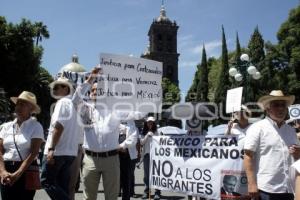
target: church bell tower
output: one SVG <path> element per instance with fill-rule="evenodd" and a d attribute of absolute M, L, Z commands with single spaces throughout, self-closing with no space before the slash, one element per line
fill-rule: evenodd
<path fill-rule="evenodd" d="M 159 17 L 153 20 L 153 21 L 148 32 L 149 40 L 149 44 L 145 53 L 141 57 L 149 59 L 158 61 L 163 63 L 163 77 L 165 77 L 178 86 L 179 81 L 178 80 L 178 61 L 179 55 L 177 52 L 177 35 L 178 27 L 175 21 L 173 22 L 166 16 L 166 12 L 163 2 L 162 4 Z"/>

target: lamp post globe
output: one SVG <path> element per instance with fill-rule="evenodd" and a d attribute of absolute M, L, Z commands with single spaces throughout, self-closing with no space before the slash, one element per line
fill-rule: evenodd
<path fill-rule="evenodd" d="M 243 80 L 243 76 L 239 73 L 234 76 L 235 80 L 239 82 Z"/>
<path fill-rule="evenodd" d="M 248 74 L 253 75 L 257 72 L 257 70 L 255 66 L 252 65 L 248 67 L 247 70 Z"/>
<path fill-rule="evenodd" d="M 257 71 L 256 73 L 252 75 L 253 79 L 257 80 L 261 78 L 261 73 Z"/>
<path fill-rule="evenodd" d="M 240 57 L 241 61 L 243 61 L 246 62 L 244 61 L 249 62 L 249 58 L 248 54 L 242 54 Z"/>
<path fill-rule="evenodd" d="M 232 66 L 229 70 L 229 75 L 233 77 L 238 73 L 237 69 L 233 67 Z"/>
<path fill-rule="evenodd" d="M 242 54 L 240 57 L 240 62 L 237 61 L 234 65 L 234 66 L 229 69 L 229 75 L 233 77 L 236 81 L 241 82 L 239 85 L 243 86 L 244 90 L 243 89 L 244 97 L 244 101 L 245 103 L 249 101 L 250 87 L 251 87 L 250 83 L 250 79 L 252 78 L 255 80 L 257 80 L 261 78 L 261 74 L 257 69 L 256 67 L 252 65 L 249 57 L 248 54 Z"/>

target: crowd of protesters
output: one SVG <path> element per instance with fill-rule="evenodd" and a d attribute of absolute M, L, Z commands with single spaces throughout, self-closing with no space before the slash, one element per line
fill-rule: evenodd
<path fill-rule="evenodd" d="M 41 184 L 51 199 L 56 200 L 75 200 L 76 185 L 80 170 L 83 187 L 83 200 L 97 200 L 98 187 L 102 177 L 105 200 L 117 200 L 119 195 L 124 200 L 128 200 L 135 195 L 134 186 L 134 170 L 137 162 L 140 158 L 143 162 L 144 176 L 144 192 L 142 199 L 151 199 L 151 193 L 149 179 L 150 155 L 150 145 L 152 137 L 159 135 L 155 118 L 139 112 L 111 111 L 104 109 L 98 109 L 97 98 L 97 85 L 94 78 L 101 72 L 99 68 L 94 68 L 86 81 L 75 89 L 71 82 L 67 78 L 61 77 L 49 85 L 53 95 L 57 100 L 52 116 L 43 154 L 41 178 Z M 287 115 L 288 106 L 292 105 L 295 99 L 293 95 L 284 95 L 282 91 L 277 90 L 258 99 L 258 104 L 266 114 L 265 118 L 250 125 L 248 119 L 252 113 L 246 106 L 242 105 L 241 110 L 233 114 L 233 118 L 229 122 L 225 135 L 238 135 L 240 140 L 243 140 L 245 153 L 244 160 L 244 165 L 248 181 L 248 189 L 249 197 L 253 199 L 270 200 L 293 200 L 296 193 L 296 198 L 300 199 L 300 166 L 300 148 L 296 130 L 299 136 L 299 120 L 294 121 L 294 128 L 285 123 Z M 25 187 L 25 172 L 32 165 L 37 165 L 37 156 L 44 139 L 43 129 L 41 125 L 32 115 L 41 112 L 34 93 L 24 91 L 17 97 L 10 98 L 15 104 L 15 119 L 0 126 L 0 162 L 1 196 L 3 200 L 14 199 L 33 199 L 36 191 Z M 235 195 L 234 189 L 237 178 L 229 176 L 223 179 L 223 186 L 221 190 L 221 200 L 223 195 Z M 144 128 L 139 132 L 133 120 L 141 119 L 145 117 Z M 155 190 L 153 199 L 157 200 L 161 198 L 161 190 Z M 295 181 L 291 174 L 296 168 Z M 84 97 L 89 91 L 89 99 Z"/>

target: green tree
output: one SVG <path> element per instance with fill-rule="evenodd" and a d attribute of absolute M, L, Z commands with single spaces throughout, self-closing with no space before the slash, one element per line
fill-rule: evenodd
<path fill-rule="evenodd" d="M 240 57 L 242 53 L 239 39 L 238 32 L 236 34 L 236 48 L 235 52 L 232 52 L 231 55 L 229 53 L 229 58 L 233 58 L 232 64 L 233 64 L 233 67 L 239 66 L 241 65 L 241 61 Z M 231 80 L 231 88 L 235 88 L 239 86 L 240 86 L 241 83 L 237 82 L 234 78 L 233 76 L 230 80 Z M 231 60 L 232 60 L 232 59 L 228 59 Z"/>
<path fill-rule="evenodd" d="M 208 72 L 209 70 L 208 79 L 208 83 L 209 89 L 208 98 L 210 102 L 214 102 L 215 98 L 215 93 L 218 81 L 217 82 L 220 73 L 219 69 L 221 64 L 221 60 L 219 57 L 218 59 L 214 57 L 210 57 L 207 62 L 208 64 Z"/>
<path fill-rule="evenodd" d="M 249 41 L 248 45 L 250 61 L 260 72 L 266 70 L 263 70 L 265 66 L 265 56 L 264 41 L 262 36 L 259 30 L 257 25 Z M 260 90 L 265 83 L 261 81 L 255 80 L 251 78 L 248 75 L 249 81 L 249 88 L 248 93 L 249 101 L 256 101 L 261 95 L 262 94 Z"/>
<path fill-rule="evenodd" d="M 200 66 L 198 63 L 197 67 L 197 71 L 195 73 L 191 87 L 189 89 L 185 98 L 185 102 L 195 102 L 197 99 L 197 86 L 199 82 Z"/>
<path fill-rule="evenodd" d="M 234 58 L 235 62 L 240 62 L 240 60 L 241 62 L 240 57 L 242 53 L 239 39 L 238 32 L 236 32 L 236 50 Z"/>
<path fill-rule="evenodd" d="M 260 62 L 261 64 L 264 60 L 265 56 L 264 45 L 264 41 L 262 36 L 259 30 L 257 25 L 252 35 L 251 36 L 250 40 L 248 44 L 249 52 L 249 57 L 251 58 L 251 62 L 257 66 L 260 71 Z"/>
<path fill-rule="evenodd" d="M 282 24 L 277 34 L 277 37 L 279 41 L 278 45 L 280 50 L 286 55 L 286 59 L 285 61 L 289 63 L 288 67 L 291 68 L 291 72 L 292 73 L 288 74 L 289 80 L 288 84 L 289 86 L 289 93 L 295 94 L 296 96 L 296 102 L 300 104 L 300 6 L 298 6 L 290 11 L 288 19 Z"/>
<path fill-rule="evenodd" d="M 47 26 L 45 25 L 41 22 L 35 22 L 34 27 L 35 36 L 36 40 L 35 45 L 38 46 L 38 43 L 43 40 L 41 39 L 44 38 L 48 39 L 50 37 L 49 33 L 47 29 Z"/>
<path fill-rule="evenodd" d="M 21 23 L 15 25 L 11 23 L 7 24 L 5 19 L 1 21 L 4 23 L 0 26 L 2 30 L 0 32 L 4 34 L 0 38 L 1 49 L 0 60 L 1 71 L 0 78 L 0 87 L 3 87 L 8 94 L 8 96 L 17 95 L 23 90 L 28 89 L 28 86 L 34 81 L 35 75 L 38 71 L 42 54 L 42 49 L 35 49 L 33 43 L 34 31 L 34 27 L 32 23 L 28 20 L 22 19 Z"/>
<path fill-rule="evenodd" d="M 38 115 L 38 119 L 44 127 L 49 127 L 50 123 L 50 107 L 51 105 L 54 101 L 51 96 L 49 85 L 53 81 L 53 77 L 51 76 L 47 70 L 42 67 L 39 67 L 38 73 L 35 75 L 35 79 L 33 83 L 31 85 L 30 91 L 32 91 L 35 95 L 36 93 L 38 103 L 41 109 L 41 113 L 42 114 Z"/>
<path fill-rule="evenodd" d="M 179 120 L 171 119 L 170 116 L 164 114 L 168 113 L 164 111 L 166 110 L 170 108 L 170 107 L 176 103 L 180 102 L 180 90 L 177 85 L 172 82 L 167 78 L 163 78 L 162 81 L 163 99 L 163 110 L 164 110 L 161 114 L 162 117 L 163 115 L 161 122 L 160 120 L 160 125 L 165 126 L 169 125 L 171 126 L 175 126 L 181 128 L 182 126 L 181 121 Z"/>
<path fill-rule="evenodd" d="M 262 75 L 261 79 L 260 80 L 261 85 L 260 86 L 260 94 L 266 94 L 270 92 L 271 90 L 278 89 L 282 90 L 288 93 L 288 84 L 289 80 L 287 75 L 291 73 L 291 69 L 292 68 L 288 67 L 287 56 L 281 49 L 279 45 L 275 45 L 270 42 L 266 42 L 265 47 L 266 47 L 265 66 L 260 70 Z"/>
<path fill-rule="evenodd" d="M 170 105 L 170 106 L 174 104 L 179 102 L 180 100 L 180 90 L 178 86 L 175 86 L 177 85 L 173 83 L 167 78 L 163 78 L 162 81 L 163 99 L 163 104 L 166 105 Z"/>
<path fill-rule="evenodd" d="M 43 52 L 43 47 L 34 45 L 34 39 L 37 35 L 37 25 L 32 23 L 28 20 L 24 19 L 18 24 L 7 23 L 5 17 L 0 17 L 0 64 L 1 68 L 0 81 L 0 88 L 3 88 L 7 95 L 7 97 L 16 96 L 25 90 L 34 92 L 38 99 L 38 104 L 40 104 L 42 108 L 42 113 L 37 117 L 46 118 L 49 114 L 49 110 L 50 104 L 48 104 L 50 100 L 48 85 L 51 80 L 50 76 L 46 70 L 40 68 L 41 59 Z M 45 29 L 40 31 L 40 36 L 44 34 L 44 31 L 48 32 L 45 26 L 39 23 Z M 48 128 L 45 121 L 42 121 L 44 128 Z"/>
<path fill-rule="evenodd" d="M 215 93 L 215 104 L 216 102 L 219 106 L 220 115 L 218 116 L 225 115 L 226 100 L 227 92 L 230 88 L 229 73 L 228 74 L 229 69 L 228 56 L 228 52 L 227 47 L 225 34 L 223 25 L 222 27 L 222 51 L 221 64 L 219 69 L 219 73 L 220 73 L 217 81 L 218 81 Z M 219 122 L 223 122 L 226 120 L 220 119 L 219 118 Z"/>
<path fill-rule="evenodd" d="M 197 86 L 197 102 L 207 102 L 208 100 L 208 70 L 207 59 L 205 47 L 203 44 L 202 55 L 202 60 L 200 66 L 198 70 L 199 70 L 198 77 L 199 75 L 199 80 Z"/>
<path fill-rule="evenodd" d="M 7 120 L 10 116 L 11 111 L 10 108 L 10 102 L 6 95 L 5 96 L 5 92 L 3 88 L 0 88 L 0 126 L 3 122 L 7 121 Z"/>

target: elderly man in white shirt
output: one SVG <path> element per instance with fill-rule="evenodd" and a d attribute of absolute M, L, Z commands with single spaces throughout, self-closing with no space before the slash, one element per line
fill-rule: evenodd
<path fill-rule="evenodd" d="M 91 88 L 91 95 L 92 100 L 91 104 L 83 103 L 83 104 L 78 111 L 81 115 L 85 125 L 84 130 L 84 140 L 83 147 L 85 150 L 85 155 L 83 161 L 83 168 L 82 172 L 83 178 L 83 198 L 86 200 L 97 200 L 98 186 L 102 175 L 103 178 L 103 183 L 105 199 L 108 200 L 117 200 L 119 191 L 120 181 L 119 144 L 119 126 L 122 120 L 126 121 L 129 120 L 141 118 L 143 114 L 136 112 L 128 112 L 113 110 L 115 111 L 97 109 L 97 103 L 96 99 L 97 91 L 97 85 L 93 84 L 94 80 L 101 68 L 94 68 L 90 76 L 77 90 L 80 94 L 84 94 Z"/>
<path fill-rule="evenodd" d="M 268 95 L 261 97 L 258 102 L 259 106 L 266 111 L 267 115 L 265 119 L 255 123 L 248 129 L 245 139 L 244 149 L 245 151 L 244 164 L 248 180 L 248 193 L 253 199 L 270 200 L 294 200 L 294 194 L 293 181 L 290 175 L 290 166 L 292 165 L 293 161 L 298 159 L 300 151 L 296 134 L 294 129 L 285 123 L 285 118 L 287 114 L 287 107 L 293 103 L 295 98 L 294 96 L 286 96 L 279 90 L 273 91 Z"/>

